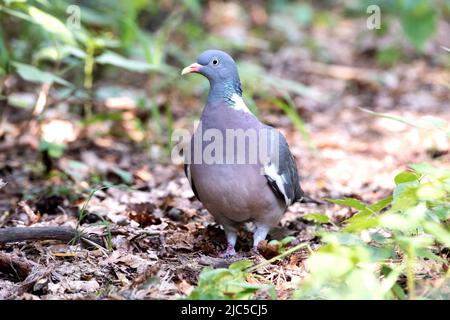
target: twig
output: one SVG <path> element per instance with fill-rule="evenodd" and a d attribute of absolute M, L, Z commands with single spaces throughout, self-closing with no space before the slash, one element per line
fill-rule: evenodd
<path fill-rule="evenodd" d="M 247 272 L 252 272 L 262 267 L 269 265 L 278 260 L 281 260 L 292 253 L 301 249 L 309 246 L 309 243 L 302 243 L 287 250 L 279 255 L 274 257 L 259 264 L 254 266 L 247 269 Z"/>
<path fill-rule="evenodd" d="M 102 242 L 74 229 L 67 227 L 11 227 L 0 229 L 0 244 L 15 242 L 35 240 L 57 240 L 69 243 L 70 242 L 80 242 L 83 244 L 89 244 L 93 243 L 103 247 Z"/>

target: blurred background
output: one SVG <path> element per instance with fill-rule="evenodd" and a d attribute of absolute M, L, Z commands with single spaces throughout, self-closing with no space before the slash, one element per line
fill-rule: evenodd
<path fill-rule="evenodd" d="M 305 184 L 326 180 L 330 190 L 350 193 L 372 182 L 389 188 L 392 171 L 418 157 L 432 158 L 448 151 L 448 142 L 444 132 L 427 134 L 413 130 L 404 131 L 406 125 L 377 119 L 361 111 L 358 107 L 405 116 L 438 115 L 448 119 L 450 107 L 448 84 L 450 57 L 448 46 L 450 1 L 401 0 L 395 1 L 168 1 L 24 1 L 4 0 L 1 5 L 0 62 L 2 117 L 0 136 L 4 146 L 32 145 L 30 157 L 43 155 L 44 171 L 51 172 L 58 160 L 73 149 L 88 148 L 87 143 L 110 152 L 138 149 L 156 163 L 167 163 L 172 145 L 170 138 L 174 128 L 192 128 L 201 111 L 209 85 L 201 76 L 180 77 L 180 69 L 193 62 L 204 49 L 217 48 L 229 52 L 238 63 L 246 102 L 252 111 L 265 121 L 284 131 L 305 171 Z M 134 175 L 125 173 L 128 169 L 116 159 L 113 165 L 120 181 L 130 183 Z M 324 159 L 320 163 L 320 170 L 308 167 L 320 150 Z M 376 5 L 379 9 L 374 11 L 369 5 Z"/>
<path fill-rule="evenodd" d="M 215 48 L 228 52 L 237 62 L 247 106 L 263 121 L 281 130 L 287 138 L 298 165 L 304 189 L 313 197 L 351 197 L 370 203 L 388 196 L 395 186 L 394 177 L 414 161 L 449 168 L 450 73 L 450 0 L 336 1 L 238 1 L 162 0 L 94 1 L 0 0 L 0 189 L 0 226 L 23 224 L 27 221 L 17 202 L 25 200 L 32 209 L 43 214 L 42 223 L 73 223 L 77 220 L 79 207 L 89 198 L 91 211 L 113 225 L 127 223 L 130 212 L 151 214 L 157 218 L 133 218 L 143 225 L 157 224 L 167 219 L 204 227 L 212 222 L 194 199 L 181 167 L 170 164 L 171 134 L 177 128 L 193 129 L 203 107 L 209 84 L 199 75 L 179 76 L 182 68 L 192 63 L 204 49 Z M 298 216 L 319 210 L 293 205 L 282 222 L 309 239 L 304 225 L 294 225 Z M 324 211 L 336 223 L 352 215 L 355 211 L 330 205 Z M 109 186 L 114 183 L 133 187 L 133 192 L 106 188 L 90 195 L 96 186 Z M 180 293 L 195 281 L 175 279 Z M 184 247 L 167 250 L 199 250 L 190 237 Z M 161 289 L 155 297 L 173 296 Z M 148 207 L 132 207 L 138 203 L 149 203 Z M 92 214 L 86 223 L 98 221 Z M 56 220 L 63 210 L 66 215 Z"/>

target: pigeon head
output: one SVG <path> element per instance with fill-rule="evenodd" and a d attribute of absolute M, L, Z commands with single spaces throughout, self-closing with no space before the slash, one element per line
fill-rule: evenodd
<path fill-rule="evenodd" d="M 219 50 L 207 50 L 198 56 L 197 62 L 190 65 L 182 70 L 182 75 L 190 73 L 198 73 L 206 77 L 210 83 L 210 92 L 208 100 L 213 99 L 223 99 L 226 101 L 231 100 L 234 93 L 242 97 L 242 92 L 240 80 L 237 68 L 235 62 L 231 56 L 224 52 Z"/>

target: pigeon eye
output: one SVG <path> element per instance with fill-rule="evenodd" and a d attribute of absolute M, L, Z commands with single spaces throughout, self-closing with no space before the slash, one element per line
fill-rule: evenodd
<path fill-rule="evenodd" d="M 215 59 L 212 60 L 212 64 L 214 65 L 218 65 L 219 64 L 219 60 L 215 58 Z"/>

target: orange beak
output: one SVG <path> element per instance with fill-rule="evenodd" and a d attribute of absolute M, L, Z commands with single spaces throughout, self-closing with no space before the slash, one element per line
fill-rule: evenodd
<path fill-rule="evenodd" d="M 190 65 L 182 70 L 181 75 L 183 75 L 194 72 L 198 72 L 202 66 L 203 65 L 201 65 L 197 63 L 194 63 Z"/>

